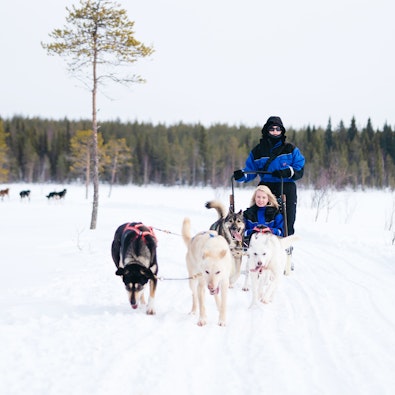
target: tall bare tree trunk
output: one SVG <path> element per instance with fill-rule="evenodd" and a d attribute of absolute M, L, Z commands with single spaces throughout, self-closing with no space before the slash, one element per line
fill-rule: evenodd
<path fill-rule="evenodd" d="M 86 167 L 85 176 L 85 183 L 86 195 L 86 199 L 88 199 L 89 191 L 90 175 L 91 171 L 90 166 L 90 147 L 88 144 L 87 151 Z"/>
<path fill-rule="evenodd" d="M 93 79 L 92 102 L 92 118 L 93 140 L 93 185 L 94 189 L 93 198 L 93 203 L 91 221 L 90 229 L 96 229 L 98 212 L 99 198 L 99 162 L 98 147 L 98 143 L 97 130 L 98 132 L 97 121 L 96 96 L 97 92 L 97 77 L 96 73 L 97 57 L 97 53 L 95 52 L 93 64 Z"/>

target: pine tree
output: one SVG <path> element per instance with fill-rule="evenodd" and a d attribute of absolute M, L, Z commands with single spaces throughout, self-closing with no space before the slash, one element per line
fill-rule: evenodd
<path fill-rule="evenodd" d="M 105 0 L 80 0 L 80 9 L 73 5 L 71 8 L 66 7 L 68 14 L 66 18 L 67 25 L 62 29 L 56 29 L 49 35 L 54 41 L 48 44 L 42 43 L 43 48 L 51 55 L 55 54 L 67 57 L 69 70 L 83 80 L 92 92 L 92 119 L 93 141 L 93 176 L 94 194 L 90 229 L 96 229 L 99 203 L 99 162 L 98 139 L 97 104 L 97 93 L 100 84 L 107 80 L 125 84 L 145 82 L 139 75 L 123 76 L 107 71 L 116 67 L 133 63 L 140 58 L 153 54 L 153 48 L 144 45 L 134 37 L 134 23 L 128 19 L 126 10 L 120 8 L 120 4 Z M 87 69 L 87 74 L 83 74 Z"/>

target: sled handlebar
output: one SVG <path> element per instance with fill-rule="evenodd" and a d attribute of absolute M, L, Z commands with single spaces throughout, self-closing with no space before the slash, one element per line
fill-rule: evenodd
<path fill-rule="evenodd" d="M 260 170 L 255 170 L 257 171 L 245 171 L 242 173 L 247 174 L 272 174 L 272 172 Z"/>
<path fill-rule="evenodd" d="M 274 172 L 259 170 L 255 170 L 257 171 L 243 171 L 243 173 L 249 175 L 249 174 L 253 174 L 257 175 L 261 174 L 266 175 L 264 174 L 272 175 L 273 173 Z M 233 183 L 234 179 L 234 175 L 231 176 L 231 180 Z M 283 178 L 284 177 L 280 177 L 282 181 Z"/>

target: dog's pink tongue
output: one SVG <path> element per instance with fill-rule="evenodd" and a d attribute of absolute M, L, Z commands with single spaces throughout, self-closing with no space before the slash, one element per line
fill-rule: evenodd
<path fill-rule="evenodd" d="M 236 231 L 232 231 L 232 235 L 234 238 L 235 239 L 238 241 L 242 241 L 242 239 L 241 235 L 237 232 Z"/>
<path fill-rule="evenodd" d="M 134 305 L 132 305 L 133 310 L 134 309 L 137 309 L 138 305 L 136 304 Z"/>
<path fill-rule="evenodd" d="M 214 289 L 208 289 L 210 290 L 210 294 L 213 295 L 218 294 L 219 292 L 219 287 L 218 287 Z"/>

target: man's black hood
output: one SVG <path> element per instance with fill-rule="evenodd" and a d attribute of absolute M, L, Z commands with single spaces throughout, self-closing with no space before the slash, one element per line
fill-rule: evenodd
<path fill-rule="evenodd" d="M 269 135 L 268 131 L 271 126 L 277 126 L 281 128 L 282 132 L 282 136 L 284 136 L 286 132 L 286 130 L 283 125 L 281 118 L 277 116 L 270 116 L 262 129 L 262 135 L 265 136 L 269 136 Z"/>
<path fill-rule="evenodd" d="M 281 140 L 284 145 L 286 138 L 285 134 L 286 130 L 283 125 L 281 118 L 277 116 L 270 116 L 262 129 L 262 140 L 260 141 L 269 141 L 271 146 L 274 146 Z M 276 136 L 272 135 L 269 133 L 269 128 L 272 126 L 276 126 L 280 127 L 282 132 L 280 134 Z"/>

